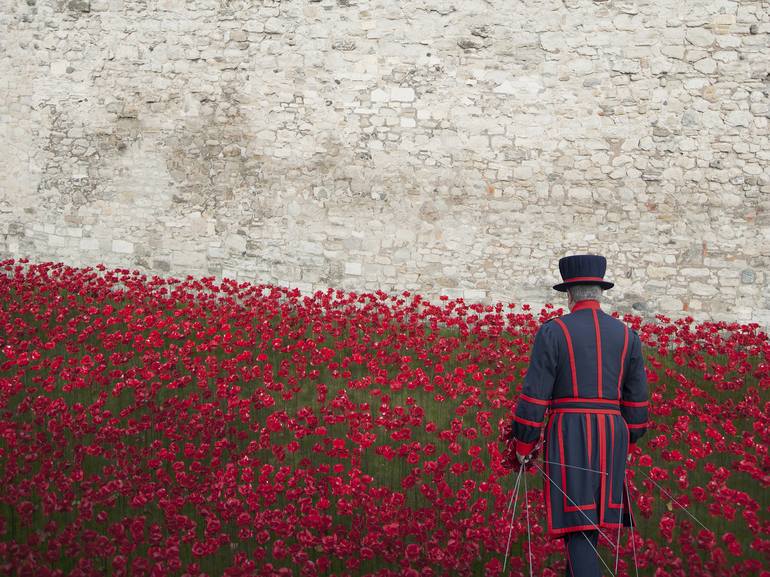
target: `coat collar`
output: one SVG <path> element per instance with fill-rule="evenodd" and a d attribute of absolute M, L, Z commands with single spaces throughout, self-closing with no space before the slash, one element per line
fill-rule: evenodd
<path fill-rule="evenodd" d="M 579 310 L 586 309 L 600 309 L 600 303 L 596 300 L 588 299 L 579 301 L 572 306 L 571 312 L 575 312 Z"/>

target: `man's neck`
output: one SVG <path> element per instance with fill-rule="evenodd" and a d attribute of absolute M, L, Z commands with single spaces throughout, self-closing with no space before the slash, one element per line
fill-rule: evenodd
<path fill-rule="evenodd" d="M 573 304 L 572 308 L 570 309 L 572 313 L 573 312 L 584 309 L 600 309 L 600 305 L 599 301 L 591 299 L 582 300 L 577 302 Z"/>

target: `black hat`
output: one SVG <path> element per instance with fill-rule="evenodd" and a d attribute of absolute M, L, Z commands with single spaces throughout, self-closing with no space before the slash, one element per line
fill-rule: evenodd
<path fill-rule="evenodd" d="M 604 290 L 612 288 L 615 284 L 603 279 L 606 269 L 606 258 L 603 256 L 586 254 L 588 255 L 575 255 L 563 257 L 559 260 L 559 268 L 563 282 L 553 286 L 554 289 L 561 292 L 566 292 L 567 288 L 574 285 L 583 284 L 595 284 L 600 286 Z"/>

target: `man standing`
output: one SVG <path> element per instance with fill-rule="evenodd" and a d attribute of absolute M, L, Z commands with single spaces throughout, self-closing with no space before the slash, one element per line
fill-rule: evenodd
<path fill-rule="evenodd" d="M 567 554 L 566 573 L 567 577 L 600 577 L 597 546 L 601 528 L 619 528 L 633 524 L 624 489 L 625 469 L 636 441 L 646 432 L 648 413 L 648 388 L 639 336 L 623 322 L 605 313 L 600 306 L 602 291 L 613 287 L 614 283 L 604 280 L 606 258 L 596 255 L 575 255 L 559 259 L 559 268 L 563 282 L 554 286 L 555 290 L 568 293 L 570 313 L 543 323 L 535 336 L 528 368 L 513 419 L 512 431 L 519 463 L 529 462 L 540 436 L 547 410 L 550 414 L 545 428 L 544 449 L 545 473 L 544 487 L 548 534 L 551 538 L 564 537 Z"/>

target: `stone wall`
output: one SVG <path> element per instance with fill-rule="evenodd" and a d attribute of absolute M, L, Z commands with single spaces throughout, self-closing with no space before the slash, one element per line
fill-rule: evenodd
<path fill-rule="evenodd" d="M 759 1 L 325 0 L 13 0 L 0 5 L 0 255 L 135 268 L 165 275 L 211 275 L 293 286 L 308 291 L 329 286 L 357 290 L 418 291 L 433 301 L 441 293 L 481 302 L 564 303 L 550 287 L 558 280 L 557 259 L 566 253 L 600 252 L 609 258 L 610 309 L 770 324 L 770 111 L 770 3 Z"/>

